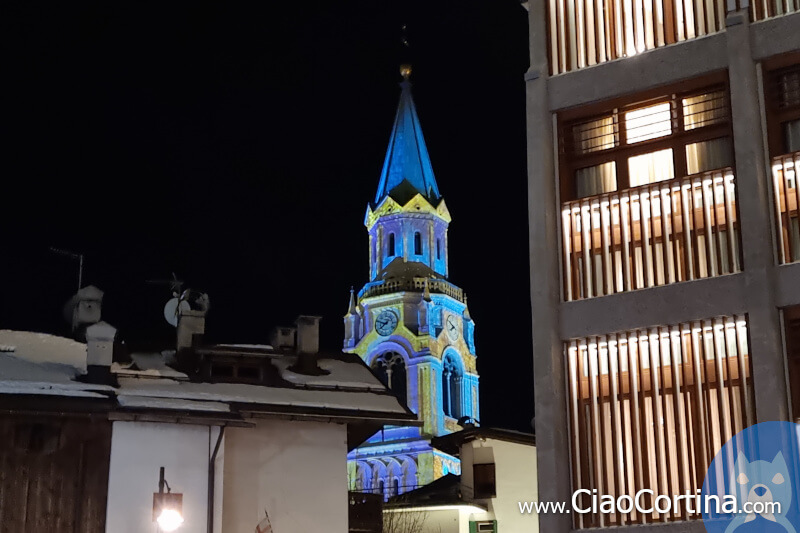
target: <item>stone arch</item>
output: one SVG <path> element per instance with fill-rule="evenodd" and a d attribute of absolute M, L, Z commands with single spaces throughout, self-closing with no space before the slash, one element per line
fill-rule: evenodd
<path fill-rule="evenodd" d="M 457 419 L 464 416 L 463 394 L 464 366 L 461 356 L 454 350 L 448 350 L 443 354 L 442 361 L 441 388 L 443 410 L 445 415 Z"/>
<path fill-rule="evenodd" d="M 386 462 L 386 485 L 385 497 L 387 498 L 399 495 L 403 490 L 403 472 L 401 463 L 396 458 L 389 458 Z"/>
<path fill-rule="evenodd" d="M 355 486 L 354 490 L 357 492 L 369 492 L 372 487 L 372 469 L 366 461 L 357 461 L 356 466 Z"/>
<path fill-rule="evenodd" d="M 371 460 L 371 475 L 370 492 L 377 494 L 385 494 L 385 487 L 387 471 L 386 465 L 380 459 Z"/>
<path fill-rule="evenodd" d="M 408 367 L 406 359 L 402 353 L 392 350 L 387 350 L 380 353 L 373 358 L 370 366 L 373 370 L 381 382 L 394 392 L 393 393 L 403 404 L 407 404 L 409 384 L 408 383 Z"/>
<path fill-rule="evenodd" d="M 402 492 L 407 492 L 418 487 L 417 466 L 416 462 L 413 458 L 406 456 L 402 456 L 397 459 L 401 465 L 402 480 L 401 482 Z"/>

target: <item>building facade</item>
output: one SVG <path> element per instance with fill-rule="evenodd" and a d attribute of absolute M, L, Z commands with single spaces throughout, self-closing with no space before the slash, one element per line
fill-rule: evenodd
<path fill-rule="evenodd" d="M 100 320 L 99 300 L 81 298 L 75 302 L 86 342 L 36 332 L 0 330 L 0 494 L 4 530 L 25 533 L 45 531 L 79 531 L 89 533 L 126 533 L 169 530 L 158 527 L 156 490 L 161 491 L 159 471 L 163 472 L 167 491 L 180 501 L 181 533 L 210 533 L 226 531 L 354 531 L 355 498 L 349 497 L 344 479 L 348 453 L 384 425 L 418 424 L 417 418 L 373 374 L 357 355 L 318 353 L 318 317 L 300 316 L 296 328 L 280 328 L 273 345 L 204 344 L 205 311 L 180 308 L 176 344 L 159 351 L 137 351 L 135 342 L 115 343 L 116 329 Z M 103 293 L 83 290 L 78 296 Z M 379 501 L 373 507 L 380 517 Z"/>
<path fill-rule="evenodd" d="M 741 429 L 757 422 L 800 418 L 797 329 L 800 289 L 797 164 L 800 160 L 800 8 L 797 2 L 732 0 L 575 3 L 545 0 L 527 2 L 530 27 L 530 68 L 526 75 L 527 99 L 530 242 L 539 499 L 570 502 L 574 489 L 588 489 L 618 497 L 648 488 L 661 495 L 696 493 L 718 449 Z M 704 531 L 699 515 L 683 511 L 664 514 L 631 512 L 626 514 L 551 514 L 539 516 L 543 531 L 560 531 L 596 527 L 658 524 L 659 531 Z"/>
<path fill-rule="evenodd" d="M 450 215 L 436 183 L 411 92 L 410 67 L 403 67 L 400 100 L 376 196 L 368 206 L 364 222 L 369 234 L 369 280 L 356 296 L 351 290 L 349 307 L 344 319 L 344 350 L 359 355 L 413 412 L 417 413 L 423 423 L 421 428 L 387 427 L 349 455 L 350 489 L 381 493 L 388 497 L 405 492 L 449 473 L 460 473 L 459 459 L 430 447 L 430 438 L 458 430 L 458 420 L 479 418 L 478 378 L 474 340 L 474 326 L 463 290 L 449 282 L 448 233 Z"/>

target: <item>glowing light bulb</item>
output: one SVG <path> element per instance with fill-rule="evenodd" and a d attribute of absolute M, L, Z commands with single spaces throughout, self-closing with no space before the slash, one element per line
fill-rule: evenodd
<path fill-rule="evenodd" d="M 174 509 L 163 509 L 160 515 L 157 519 L 157 523 L 162 530 L 166 532 L 170 532 L 174 531 L 181 526 L 184 520 L 180 513 Z"/>

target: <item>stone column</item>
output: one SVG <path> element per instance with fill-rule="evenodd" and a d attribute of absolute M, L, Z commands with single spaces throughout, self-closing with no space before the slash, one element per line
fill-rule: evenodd
<path fill-rule="evenodd" d="M 726 27 L 734 148 L 736 156 L 736 185 L 742 248 L 745 297 L 748 312 L 750 349 L 755 395 L 756 417 L 758 422 L 789 419 L 781 325 L 776 299 L 776 254 L 774 224 L 772 219 L 771 180 L 765 147 L 762 123 L 763 112 L 759 102 L 759 88 L 756 64 L 751 53 L 748 11 L 744 10 L 728 14 Z"/>
<path fill-rule="evenodd" d="M 544 2 L 529 2 L 529 15 L 531 66 L 526 75 L 529 233 L 535 401 L 538 409 L 536 421 L 538 478 L 547 481 L 538 486 L 539 501 L 571 501 L 571 490 L 567 403 L 562 345 L 559 335 L 559 320 L 558 311 L 560 300 L 559 245 L 558 235 L 560 207 L 556 186 L 556 168 L 554 158 L 553 118 L 548 105 L 547 17 Z M 568 532 L 571 528 L 571 514 L 548 513 L 539 516 L 539 531 Z"/>

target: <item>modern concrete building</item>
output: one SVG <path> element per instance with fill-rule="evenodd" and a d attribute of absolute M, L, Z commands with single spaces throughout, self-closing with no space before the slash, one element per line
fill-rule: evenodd
<path fill-rule="evenodd" d="M 649 487 L 657 494 L 696 493 L 718 449 L 740 430 L 759 421 L 800 419 L 800 383 L 798 337 L 800 298 L 800 230 L 798 223 L 800 143 L 800 6 L 796 0 L 644 0 L 533 0 L 527 4 L 530 26 L 530 70 L 526 73 L 527 99 L 530 241 L 539 500 L 568 502 L 577 488 L 620 497 Z M 638 524 L 641 531 L 658 522 L 659 531 L 705 531 L 697 513 L 678 511 L 664 514 L 631 512 L 612 514 L 550 514 L 539 516 L 542 531 L 553 531 Z"/>

